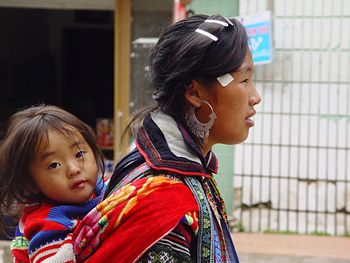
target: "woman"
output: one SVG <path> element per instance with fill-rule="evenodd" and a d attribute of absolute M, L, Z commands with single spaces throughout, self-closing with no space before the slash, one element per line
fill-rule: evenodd
<path fill-rule="evenodd" d="M 132 130 L 136 130 L 136 148 L 127 155 L 117 166 L 109 184 L 106 195 L 124 193 L 119 205 L 122 211 L 116 216 L 120 219 L 111 236 L 106 240 L 90 260 L 115 258 L 122 262 L 239 262 L 230 236 L 224 204 L 217 188 L 212 174 L 217 172 L 217 161 L 211 149 L 216 143 L 235 144 L 242 142 L 247 138 L 250 128 L 254 126 L 254 122 L 251 118 L 255 113 L 254 107 L 261 99 L 253 84 L 253 72 L 254 68 L 245 29 L 237 20 L 219 16 L 193 15 L 166 28 L 152 52 L 150 59 L 150 81 L 155 90 L 154 95 L 155 105 L 144 110 L 135 117 L 131 123 Z M 136 194 L 125 195 L 125 188 L 139 189 Z M 157 184 L 146 180 L 157 178 Z"/>

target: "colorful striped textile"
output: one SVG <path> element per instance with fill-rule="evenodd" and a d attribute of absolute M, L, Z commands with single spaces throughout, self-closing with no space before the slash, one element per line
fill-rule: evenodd
<path fill-rule="evenodd" d="M 90 255 L 90 251 L 97 250 L 86 262 L 134 262 L 153 244 L 165 236 L 178 225 L 181 220 L 186 214 L 197 213 L 198 207 L 194 198 L 190 190 L 183 183 L 161 176 L 143 178 L 126 185 L 119 190 L 112 194 L 88 214 L 79 224 L 73 234 L 75 242 L 74 247 L 78 261 L 84 260 Z M 192 227 L 196 229 L 196 224 L 194 221 Z"/>
<path fill-rule="evenodd" d="M 95 207 L 101 199 L 105 189 L 105 185 L 102 179 L 99 179 L 97 183 L 93 197 L 88 201 L 79 205 L 60 205 L 47 200 L 41 203 L 25 203 L 24 212 L 17 227 L 15 239 L 11 242 L 11 251 L 15 262 L 48 262 L 76 262 L 73 250 L 72 233 L 78 223 L 89 211 Z"/>

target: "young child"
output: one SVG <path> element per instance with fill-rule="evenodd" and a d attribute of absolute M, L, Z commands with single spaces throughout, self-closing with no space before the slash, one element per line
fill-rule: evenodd
<path fill-rule="evenodd" d="M 80 220 L 91 210 L 96 207 L 101 198 L 105 188 L 102 176 L 104 172 L 103 157 L 95 141 L 95 134 L 91 128 L 75 116 L 56 106 L 42 105 L 32 107 L 16 113 L 11 117 L 8 129 L 4 139 L 0 144 L 0 199 L 1 205 L 0 214 L 3 218 L 7 211 L 16 209 L 17 216 L 21 216 L 16 232 L 16 236 L 11 245 L 14 262 L 41 262 L 47 260 L 51 262 L 77 262 L 76 256 L 73 250 L 74 244 L 73 232 Z"/>

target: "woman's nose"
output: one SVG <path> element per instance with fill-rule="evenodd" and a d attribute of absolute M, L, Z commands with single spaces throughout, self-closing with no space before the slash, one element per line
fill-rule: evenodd
<path fill-rule="evenodd" d="M 252 106 L 259 104 L 261 101 L 261 97 L 254 84 L 253 89 L 253 93 L 250 97 L 249 100 L 249 104 Z"/>

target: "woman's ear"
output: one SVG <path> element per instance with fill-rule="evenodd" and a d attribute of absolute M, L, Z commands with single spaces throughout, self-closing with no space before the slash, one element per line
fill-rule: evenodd
<path fill-rule="evenodd" d="M 186 88 L 185 93 L 184 95 L 187 102 L 188 103 L 193 106 L 196 107 L 200 107 L 202 102 L 202 100 L 199 96 L 199 92 L 198 92 L 200 84 L 196 80 L 192 80 L 189 86 Z"/>

